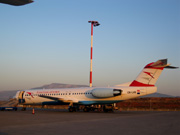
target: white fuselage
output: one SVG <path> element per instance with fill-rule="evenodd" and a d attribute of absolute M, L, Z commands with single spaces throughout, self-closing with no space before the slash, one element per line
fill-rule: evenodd
<path fill-rule="evenodd" d="M 25 100 L 24 104 L 63 104 L 72 102 L 76 104 L 88 105 L 97 104 L 110 104 L 119 102 L 125 100 L 142 96 L 153 93 L 157 91 L 157 88 L 155 87 L 136 87 L 123 86 L 119 87 L 112 87 L 104 88 L 94 87 L 74 88 L 54 89 L 49 89 L 29 90 L 24 90 L 23 97 L 21 98 Z M 97 89 L 118 89 L 122 90 L 122 91 L 121 95 L 108 97 L 104 98 L 97 97 L 93 95 L 92 91 Z M 17 100 L 18 98 L 18 93 L 16 96 Z M 51 98 L 46 98 L 49 97 Z"/>

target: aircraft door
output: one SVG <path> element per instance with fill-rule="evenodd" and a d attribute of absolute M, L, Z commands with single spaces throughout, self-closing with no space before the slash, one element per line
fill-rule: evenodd
<path fill-rule="evenodd" d="M 18 100 L 19 98 L 19 103 L 25 103 L 25 99 L 23 98 L 25 91 L 20 91 L 19 93 Z"/>

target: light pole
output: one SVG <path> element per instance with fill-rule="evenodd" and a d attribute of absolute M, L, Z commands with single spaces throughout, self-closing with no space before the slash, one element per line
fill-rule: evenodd
<path fill-rule="evenodd" d="M 90 58 L 90 82 L 89 86 L 92 87 L 92 63 L 93 49 L 93 25 L 95 27 L 100 25 L 98 21 L 88 21 L 88 23 L 91 23 L 91 45 Z"/>

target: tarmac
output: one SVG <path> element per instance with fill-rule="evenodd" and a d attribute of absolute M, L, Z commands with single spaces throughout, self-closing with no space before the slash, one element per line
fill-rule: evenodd
<path fill-rule="evenodd" d="M 153 135 L 151 134 L 160 135 L 180 135 L 180 111 L 172 112 L 158 112 L 152 111 L 148 112 L 144 111 L 115 111 L 114 113 L 94 112 L 75 112 L 71 113 L 66 110 L 41 109 L 35 109 L 35 114 L 32 114 L 32 109 L 28 109 L 27 111 L 0 111 L 0 135 L 25 135 L 23 134 L 30 135 L 57 135 L 55 134 L 64 135 L 118 135 L 116 134 L 123 135 Z"/>

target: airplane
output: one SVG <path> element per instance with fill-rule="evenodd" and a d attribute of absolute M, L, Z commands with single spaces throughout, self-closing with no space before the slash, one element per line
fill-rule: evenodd
<path fill-rule="evenodd" d="M 104 112 L 113 111 L 114 106 L 112 105 L 115 103 L 134 98 L 154 93 L 157 91 L 157 87 L 155 85 L 156 82 L 164 68 L 177 68 L 179 67 L 174 67 L 169 64 L 167 64 L 167 59 L 162 59 L 155 62 L 150 63 L 145 66 L 141 72 L 134 81 L 124 84 L 117 85 L 112 87 L 94 87 L 72 88 L 50 89 L 25 90 L 17 92 L 15 97 L 19 102 L 19 104 L 26 105 L 60 105 L 69 104 L 69 109 L 68 107 L 69 112 L 73 112 L 77 110 L 79 105 L 83 105 L 84 107 L 82 111 L 87 112 L 91 110 L 95 110 L 99 104 Z"/>
<path fill-rule="evenodd" d="M 19 6 L 31 3 L 34 1 L 32 0 L 0 0 L 0 3 L 9 4 L 10 5 Z"/>

